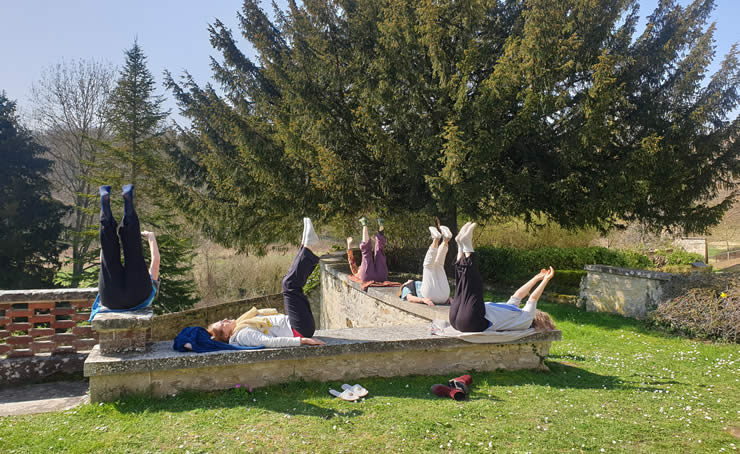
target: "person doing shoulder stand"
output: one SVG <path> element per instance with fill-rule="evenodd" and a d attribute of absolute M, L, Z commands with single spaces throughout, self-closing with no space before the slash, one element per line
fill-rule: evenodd
<path fill-rule="evenodd" d="M 374 248 L 369 236 L 366 217 L 363 217 L 359 220 L 363 228 L 362 231 L 362 241 L 360 244 L 360 248 L 362 256 L 362 262 L 359 268 L 356 266 L 353 254 L 351 249 L 352 237 L 347 237 L 347 252 L 351 273 L 364 282 L 374 281 L 379 282 L 387 281 L 388 273 L 387 261 L 385 253 L 386 239 L 384 233 L 384 221 L 381 217 L 377 219 L 378 225 L 378 231 L 375 236 L 375 246 Z"/>
<path fill-rule="evenodd" d="M 283 347 L 306 345 L 326 345 L 323 341 L 311 338 L 315 332 L 315 323 L 308 299 L 303 292 L 303 287 L 319 261 L 319 259 L 310 248 L 319 242 L 309 218 L 304 218 L 304 228 L 302 242 L 297 254 L 282 282 L 282 290 L 286 315 L 278 314 L 274 309 L 258 311 L 254 309 L 244 314 L 238 319 L 225 319 L 209 325 L 207 329 L 213 339 L 235 345 L 246 346 Z"/>
<path fill-rule="evenodd" d="M 439 230 L 431 225 L 429 229 L 432 236 L 432 242 L 424 258 L 422 281 L 416 281 L 410 280 L 402 285 L 399 296 L 403 299 L 415 303 L 422 303 L 431 306 L 438 304 L 448 304 L 450 299 L 450 292 L 449 283 L 444 268 L 444 264 L 448 249 L 448 243 L 452 236 L 452 232 L 445 226 L 439 226 Z"/>
<path fill-rule="evenodd" d="M 476 223 L 465 223 L 456 238 L 458 245 L 458 254 L 455 266 L 456 276 L 456 285 L 455 294 L 450 306 L 449 321 L 454 328 L 462 332 L 480 332 L 488 330 L 502 331 L 511 330 L 524 330 L 534 328 L 539 331 L 551 330 L 555 328 L 549 315 L 536 309 L 537 303 L 548 283 L 554 275 L 554 268 L 544 269 L 515 292 L 507 303 L 491 303 L 483 301 L 483 283 L 478 269 L 477 258 L 472 246 L 472 234 Z M 537 284 L 537 288 L 532 292 L 523 308 L 518 307 L 521 302 L 530 292 Z"/>
<path fill-rule="evenodd" d="M 119 227 L 113 217 L 110 204 L 110 196 L 111 186 L 105 185 L 99 188 L 101 207 L 99 232 L 101 249 L 98 294 L 91 310 L 91 321 L 99 311 L 121 311 L 142 309 L 150 305 L 159 289 L 160 284 L 159 275 L 160 256 L 155 235 L 148 231 L 140 231 L 140 224 L 133 202 L 133 184 L 123 186 L 124 213 Z M 148 270 L 142 251 L 141 236 L 148 240 L 151 256 L 151 262 Z M 121 249 L 123 249 L 123 265 L 121 261 Z"/>

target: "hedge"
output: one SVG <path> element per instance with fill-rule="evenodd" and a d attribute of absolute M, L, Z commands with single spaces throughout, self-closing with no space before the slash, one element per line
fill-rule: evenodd
<path fill-rule="evenodd" d="M 582 276 L 584 266 L 590 264 L 597 264 L 640 269 L 646 269 L 652 266 L 652 262 L 647 256 L 631 251 L 616 250 L 599 247 L 557 248 L 543 248 L 524 250 L 509 248 L 487 247 L 480 247 L 475 250 L 479 256 L 479 263 L 482 276 L 485 281 L 497 283 L 510 284 L 525 280 L 538 272 L 541 268 L 551 266 L 560 272 L 555 275 L 562 274 L 562 270 L 574 270 L 580 272 L 577 276 Z M 576 274 L 563 278 L 573 282 L 567 282 L 572 285 L 576 281 Z"/>

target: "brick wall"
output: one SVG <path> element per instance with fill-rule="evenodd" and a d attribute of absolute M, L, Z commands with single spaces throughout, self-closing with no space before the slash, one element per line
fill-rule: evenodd
<path fill-rule="evenodd" d="M 97 343 L 97 336 L 87 322 L 92 304 L 97 293 L 97 288 L 82 289 L 0 291 L 0 356 L 8 359 L 50 354 L 54 355 L 69 354 L 88 351 Z"/>

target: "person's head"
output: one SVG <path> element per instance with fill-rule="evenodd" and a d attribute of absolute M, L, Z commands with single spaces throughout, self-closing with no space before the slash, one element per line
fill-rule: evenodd
<path fill-rule="evenodd" d="M 232 334 L 235 327 L 235 321 L 230 319 L 226 319 L 210 324 L 207 328 L 208 333 L 211 335 L 212 339 L 223 342 L 228 342 Z"/>
<path fill-rule="evenodd" d="M 532 328 L 539 332 L 551 331 L 556 329 L 554 323 L 548 314 L 537 309 L 532 324 Z"/>

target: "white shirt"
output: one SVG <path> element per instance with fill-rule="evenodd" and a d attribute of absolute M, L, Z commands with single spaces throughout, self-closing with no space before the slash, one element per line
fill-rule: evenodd
<path fill-rule="evenodd" d="M 231 336 L 228 344 L 244 346 L 263 346 L 267 348 L 299 346 L 301 345 L 299 336 L 295 338 L 287 316 L 282 314 L 266 316 L 272 325 L 268 330 L 267 334 L 255 328 L 246 327 Z"/>
<path fill-rule="evenodd" d="M 485 318 L 493 324 L 486 331 L 496 331 L 525 330 L 530 328 L 534 319 L 536 308 L 536 301 L 529 300 L 523 308 L 519 310 L 518 306 L 521 302 L 521 298 L 511 297 L 507 303 L 497 303 L 485 302 Z"/>

